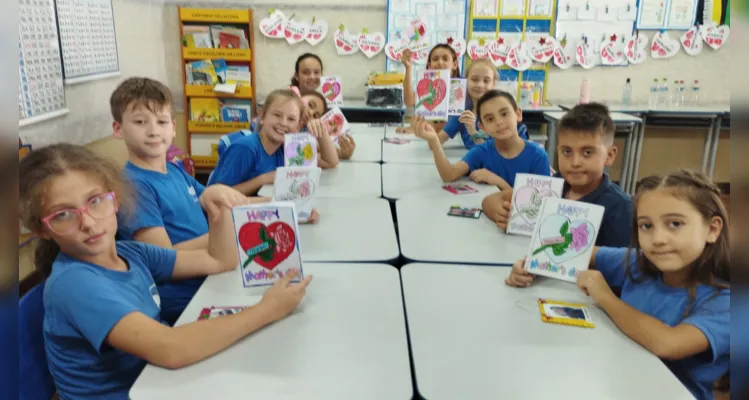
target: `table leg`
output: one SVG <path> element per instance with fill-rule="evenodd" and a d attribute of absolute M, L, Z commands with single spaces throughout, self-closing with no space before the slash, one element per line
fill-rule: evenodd
<path fill-rule="evenodd" d="M 715 126 L 710 147 L 710 154 L 709 156 L 707 173 L 710 178 L 713 178 L 717 154 L 718 147 L 720 138 L 720 134 L 722 127 L 722 117 L 718 117 Z"/>
<path fill-rule="evenodd" d="M 708 174 L 708 167 L 710 152 L 712 141 L 715 131 L 716 121 L 720 118 L 717 116 L 712 119 L 708 132 L 705 137 L 705 141 L 701 163 L 701 170 L 704 174 Z"/>
<path fill-rule="evenodd" d="M 644 139 L 646 124 L 644 117 L 639 125 L 638 130 L 633 141 L 633 158 L 630 179 L 629 178 L 630 183 L 627 192 L 632 195 L 635 193 L 639 175 L 639 168 L 641 159 L 642 147 Z"/>
<path fill-rule="evenodd" d="M 629 128 L 625 142 L 623 152 L 623 159 L 622 166 L 620 174 L 620 180 L 619 184 L 620 188 L 626 191 L 628 187 L 630 173 L 631 163 L 631 154 L 633 137 L 635 133 L 636 128 L 636 124 L 632 123 L 629 126 Z"/>
<path fill-rule="evenodd" d="M 548 136 L 546 144 L 546 149 L 548 156 L 550 164 L 555 169 L 555 158 L 557 143 L 556 129 L 556 125 L 554 121 L 547 121 L 547 134 Z"/>

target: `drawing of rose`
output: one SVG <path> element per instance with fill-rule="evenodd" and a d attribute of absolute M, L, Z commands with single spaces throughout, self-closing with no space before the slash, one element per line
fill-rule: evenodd
<path fill-rule="evenodd" d="M 582 250 L 587 246 L 588 242 L 589 233 L 587 224 L 581 224 L 571 229 L 572 239 L 571 247 L 574 251 L 578 251 Z"/>

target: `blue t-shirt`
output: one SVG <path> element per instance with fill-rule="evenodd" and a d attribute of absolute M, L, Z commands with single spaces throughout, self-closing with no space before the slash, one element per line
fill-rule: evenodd
<path fill-rule="evenodd" d="M 459 133 L 464 144 L 467 149 L 472 149 L 475 145 L 468 132 L 465 124 L 459 122 L 459 116 L 450 116 L 442 130 L 447 134 L 450 139 L 453 139 Z M 523 139 L 528 139 L 528 130 L 526 124 L 519 123 L 517 127 L 518 135 Z M 480 130 L 478 117 L 476 123 L 476 131 Z M 492 140 L 490 137 L 484 142 Z M 470 105 L 471 108 L 466 109 L 472 109 L 472 105 Z"/>
<path fill-rule="evenodd" d="M 633 205 L 631 197 L 618 186 L 611 182 L 608 175 L 604 173 L 600 185 L 594 190 L 577 201 L 603 206 L 605 209 L 595 246 L 618 247 L 625 247 L 629 246 L 631 239 L 633 220 Z M 565 197 L 570 188 L 569 184 L 565 181 L 563 189 L 563 197 Z M 562 177 L 561 173 L 557 172 L 556 177 Z"/>
<path fill-rule="evenodd" d="M 463 161 L 467 163 L 469 167 L 469 173 L 475 170 L 484 168 L 494 173 L 506 181 L 510 186 L 514 186 L 515 177 L 517 173 L 526 173 L 546 176 L 550 176 L 550 165 L 547 153 L 537 144 L 524 139 L 525 147 L 517 156 L 511 159 L 506 159 L 497 151 L 494 141 L 490 140 L 474 147 L 463 157 Z"/>
<path fill-rule="evenodd" d="M 134 234 L 141 229 L 155 227 L 163 227 L 173 245 L 197 238 L 208 233 L 208 222 L 198 200 L 206 188 L 179 167 L 171 163 L 167 163 L 167 173 L 162 173 L 140 168 L 129 162 L 125 166 L 123 173 L 131 182 L 135 188 L 136 210 L 130 215 L 119 215 L 119 238 L 123 240 L 134 240 Z M 162 319 L 173 324 L 182 312 L 204 281 L 204 277 L 184 280 L 164 282 L 158 285 L 162 301 Z"/>
<path fill-rule="evenodd" d="M 730 289 L 720 289 L 705 285 L 697 285 L 694 302 L 688 316 L 682 317 L 690 302 L 690 297 L 687 289 L 668 286 L 659 278 L 648 279 L 641 283 L 634 282 L 629 276 L 626 268 L 630 268 L 635 277 L 641 276 L 637 271 L 634 262 L 634 253 L 628 266 L 624 267 L 627 248 L 611 248 L 601 247 L 595 257 L 595 268 L 600 271 L 610 286 L 621 288 L 621 299 L 630 306 L 663 322 L 672 327 L 684 323 L 690 324 L 702 331 L 711 346 L 706 352 L 680 360 L 664 362 L 697 399 L 713 399 L 713 383 L 729 370 L 730 334 Z"/>
<path fill-rule="evenodd" d="M 229 186 L 233 186 L 253 179 L 258 176 L 275 170 L 275 169 L 284 165 L 283 145 L 276 150 L 273 154 L 268 154 L 261 143 L 260 134 L 253 134 L 238 139 L 227 148 L 224 153 L 219 159 L 217 166 L 209 178 L 208 185 L 219 183 Z"/>
<path fill-rule="evenodd" d="M 253 120 L 251 124 L 251 130 L 242 130 L 224 135 L 219 140 L 217 148 L 218 157 L 222 156 L 226 148 L 230 146 L 232 143 L 245 136 L 255 133 L 256 126 L 256 122 Z"/>
<path fill-rule="evenodd" d="M 61 399 L 127 400 L 128 392 L 145 365 L 145 361 L 133 355 L 111 347 L 105 341 L 112 328 L 125 316 L 137 311 L 160 322 L 159 313 L 160 298 L 155 283 L 171 279 L 176 258 L 176 251 L 130 241 L 121 241 L 116 244 L 117 254 L 129 265 L 129 272 L 115 271 L 59 254 L 53 265 L 51 275 L 46 282 L 44 292 L 44 307 L 45 311 L 43 330 L 49 367 Z"/>

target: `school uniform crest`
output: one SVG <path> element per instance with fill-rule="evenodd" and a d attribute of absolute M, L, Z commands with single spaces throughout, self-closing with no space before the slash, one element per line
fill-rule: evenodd
<path fill-rule="evenodd" d="M 149 289 L 151 295 L 155 303 L 160 310 L 160 296 L 158 292 L 157 288 L 155 284 L 152 284 Z"/>
<path fill-rule="evenodd" d="M 187 188 L 188 194 L 192 196 L 193 197 L 195 201 L 198 201 L 197 195 L 194 186 L 188 186 Z"/>

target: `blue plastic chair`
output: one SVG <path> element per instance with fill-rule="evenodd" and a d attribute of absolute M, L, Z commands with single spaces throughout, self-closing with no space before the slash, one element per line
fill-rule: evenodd
<path fill-rule="evenodd" d="M 19 302 L 19 400 L 48 400 L 52 398 L 56 390 L 48 365 L 45 349 L 43 334 L 44 308 L 43 301 L 44 281 L 33 288 L 22 297 Z"/>

